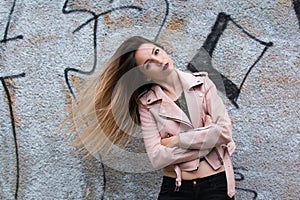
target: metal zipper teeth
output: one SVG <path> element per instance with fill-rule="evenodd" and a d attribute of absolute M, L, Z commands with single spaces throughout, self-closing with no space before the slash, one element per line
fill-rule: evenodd
<path fill-rule="evenodd" d="M 182 120 L 175 118 L 170 117 L 166 117 L 167 119 L 171 119 L 178 122 L 182 123 L 191 127 L 194 129 L 193 125 L 192 124 Z"/>

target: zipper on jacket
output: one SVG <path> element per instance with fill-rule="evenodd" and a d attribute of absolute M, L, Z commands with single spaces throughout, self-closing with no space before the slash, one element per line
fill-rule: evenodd
<path fill-rule="evenodd" d="M 182 123 L 191 127 L 194 129 L 194 126 L 192 124 L 182 120 L 175 118 L 169 117 L 165 117 L 165 118 L 174 120 L 175 121 Z"/>

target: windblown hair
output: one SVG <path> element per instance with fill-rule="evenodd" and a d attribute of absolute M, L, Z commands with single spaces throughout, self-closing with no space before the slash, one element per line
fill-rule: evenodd
<path fill-rule="evenodd" d="M 155 43 L 138 35 L 125 40 L 116 51 L 102 72 L 87 84 L 87 88 L 80 93 L 75 104 L 74 102 L 72 110 L 66 121 L 70 124 L 68 131 L 69 132 L 78 134 L 72 142 L 73 145 L 85 149 L 91 154 L 101 151 L 105 151 L 109 149 L 111 145 L 123 145 L 128 143 L 131 137 L 135 136 L 139 131 L 140 124 L 138 108 L 138 96 L 143 92 L 149 89 L 153 83 L 146 82 L 145 77 L 140 71 L 137 66 L 135 56 L 136 51 L 143 43 Z"/>

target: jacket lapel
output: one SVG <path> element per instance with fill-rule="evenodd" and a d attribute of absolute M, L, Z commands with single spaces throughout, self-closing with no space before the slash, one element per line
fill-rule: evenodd
<path fill-rule="evenodd" d="M 191 127 L 192 128 L 193 126 L 187 115 L 173 102 L 171 98 L 167 96 L 160 86 L 155 86 L 152 88 L 153 92 L 148 96 L 147 104 L 152 104 L 158 101 L 161 101 L 159 105 L 158 113 L 161 117 L 176 121 L 182 123 Z"/>
<path fill-rule="evenodd" d="M 201 119 L 200 118 L 200 112 L 201 112 L 199 103 L 195 97 L 196 94 L 194 92 L 188 91 L 184 91 L 188 108 L 188 111 L 194 128 L 195 126 L 195 128 L 199 127 Z"/>
<path fill-rule="evenodd" d="M 202 99 L 204 98 L 198 98 L 204 95 L 194 91 L 193 87 L 200 85 L 204 82 L 193 75 L 193 74 L 181 72 L 182 71 L 177 70 L 179 77 L 183 87 L 184 93 L 188 107 L 188 109 L 191 120 L 189 118 L 173 101 L 170 97 L 167 96 L 160 86 L 155 86 L 152 88 L 152 92 L 148 92 L 146 99 L 148 105 L 154 104 L 155 102 L 160 101 L 160 106 L 158 111 L 160 116 L 166 118 L 185 124 L 192 128 L 196 128 L 200 126 L 200 123 L 202 123 L 201 115 Z"/>
<path fill-rule="evenodd" d="M 168 102 L 162 102 L 160 109 L 160 111 L 159 115 L 166 118 L 182 123 L 186 125 L 187 125 L 192 128 L 193 126 L 190 120 L 186 114 L 172 101 Z"/>
<path fill-rule="evenodd" d="M 189 114 L 193 125 L 193 127 L 197 128 L 200 127 L 200 123 L 202 125 L 201 113 L 202 109 L 202 103 L 204 95 L 199 91 L 195 91 L 193 87 L 203 84 L 203 80 L 200 79 L 189 73 L 184 73 L 180 71 L 178 71 L 178 73 L 179 77 L 184 89 L 184 92 L 186 100 L 188 107 Z"/>

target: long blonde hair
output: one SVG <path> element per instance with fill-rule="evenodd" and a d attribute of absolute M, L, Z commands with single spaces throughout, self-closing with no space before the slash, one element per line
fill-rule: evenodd
<path fill-rule="evenodd" d="M 136 50 L 144 43 L 155 43 L 140 36 L 134 36 L 124 41 L 116 51 L 102 72 L 94 79 L 89 81 L 85 90 L 81 92 L 77 101 L 73 104 L 73 108 L 66 121 L 69 125 L 67 132 L 72 134 L 77 133 L 72 143 L 75 146 L 87 149 L 90 154 L 100 151 L 105 151 L 109 149 L 112 144 L 118 145 L 127 144 L 133 136 L 139 132 L 139 127 L 140 123 L 138 109 L 138 97 L 143 91 L 147 90 L 151 87 L 152 83 L 146 82 L 144 75 L 138 70 L 135 57 Z"/>

